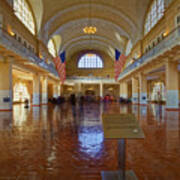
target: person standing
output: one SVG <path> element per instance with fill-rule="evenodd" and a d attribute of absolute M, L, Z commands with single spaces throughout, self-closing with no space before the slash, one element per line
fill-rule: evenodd
<path fill-rule="evenodd" d="M 75 94 L 71 94 L 70 98 L 70 102 L 72 106 L 72 111 L 74 118 L 76 115 L 76 98 Z"/>

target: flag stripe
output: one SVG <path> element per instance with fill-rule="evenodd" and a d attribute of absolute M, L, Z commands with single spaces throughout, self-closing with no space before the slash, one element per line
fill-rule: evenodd
<path fill-rule="evenodd" d="M 117 82 L 120 72 L 121 74 L 124 65 L 126 61 L 126 55 L 125 57 L 122 53 L 121 55 L 121 52 L 116 49 L 115 50 L 115 79 Z"/>
<path fill-rule="evenodd" d="M 54 59 L 54 63 L 57 70 L 58 74 L 60 78 L 61 83 L 63 84 L 66 78 L 66 68 L 65 55 L 65 51 L 63 52 L 58 56 L 55 58 Z"/>

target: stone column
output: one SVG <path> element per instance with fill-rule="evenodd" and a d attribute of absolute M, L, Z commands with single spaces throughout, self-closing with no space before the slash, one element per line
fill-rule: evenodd
<path fill-rule="evenodd" d="M 100 88 L 99 91 L 100 89 L 100 93 L 99 94 L 102 99 L 103 97 L 103 83 L 101 83 L 99 84 Z"/>
<path fill-rule="evenodd" d="M 53 98 L 57 98 L 58 96 L 58 85 L 57 84 L 53 84 Z"/>
<path fill-rule="evenodd" d="M 128 98 L 128 86 L 126 82 L 122 82 L 121 84 L 120 82 L 120 97 L 127 98 Z"/>
<path fill-rule="evenodd" d="M 147 104 L 147 80 L 145 75 L 141 74 L 139 74 L 139 78 L 140 90 L 140 104 L 145 105 Z"/>
<path fill-rule="evenodd" d="M 33 96 L 32 105 L 35 106 L 39 106 L 40 104 L 40 76 L 37 74 L 35 74 L 33 78 Z"/>
<path fill-rule="evenodd" d="M 44 76 L 42 80 L 42 102 L 40 102 L 44 105 L 46 105 L 48 102 L 48 77 L 46 76 Z"/>
<path fill-rule="evenodd" d="M 121 82 L 119 85 L 119 97 L 121 97 Z"/>
<path fill-rule="evenodd" d="M 61 96 L 61 87 L 60 82 L 57 86 L 57 92 L 58 96 Z"/>
<path fill-rule="evenodd" d="M 139 97 L 138 92 L 138 80 L 137 79 L 133 77 L 132 80 L 132 103 L 136 104 L 139 102 L 138 95 Z"/>
<path fill-rule="evenodd" d="M 177 63 L 168 61 L 166 64 L 166 109 L 174 109 L 179 108 L 179 98 L 178 89 L 179 85 L 178 80 L 178 68 Z"/>
<path fill-rule="evenodd" d="M 82 87 L 81 83 L 76 83 L 75 86 L 74 91 L 77 97 L 80 97 L 82 93 L 81 90 L 82 92 Z"/>
<path fill-rule="evenodd" d="M 13 95 L 12 84 L 12 63 L 10 62 L 1 62 L 1 58 L 0 61 L 0 111 L 3 111 L 12 110 L 12 104 L 13 98 L 12 93 Z"/>
<path fill-rule="evenodd" d="M 81 83 L 78 83 L 77 86 L 77 91 L 79 97 L 82 93 L 81 90 Z"/>

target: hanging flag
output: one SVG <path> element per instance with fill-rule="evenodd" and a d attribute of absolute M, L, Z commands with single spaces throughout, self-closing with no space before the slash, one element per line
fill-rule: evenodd
<path fill-rule="evenodd" d="M 117 82 L 120 73 L 122 72 L 122 69 L 126 61 L 126 55 L 125 57 L 122 53 L 121 55 L 121 52 L 116 49 L 115 50 L 115 79 Z"/>
<path fill-rule="evenodd" d="M 60 55 L 55 58 L 54 61 L 58 74 L 60 78 L 61 83 L 63 84 L 66 78 L 66 61 L 65 63 L 66 55 L 64 50 Z"/>

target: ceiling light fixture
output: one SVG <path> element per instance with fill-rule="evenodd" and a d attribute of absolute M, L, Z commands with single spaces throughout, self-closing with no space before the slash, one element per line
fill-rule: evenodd
<path fill-rule="evenodd" d="M 83 32 L 86 34 L 95 34 L 97 32 L 97 28 L 94 26 L 87 26 L 83 28 Z"/>
<path fill-rule="evenodd" d="M 83 28 L 83 32 L 86 34 L 90 34 L 88 35 L 95 34 L 97 32 L 97 28 L 96 27 L 92 25 L 91 17 L 92 7 L 91 0 L 89 2 L 89 12 L 88 25 Z"/>

